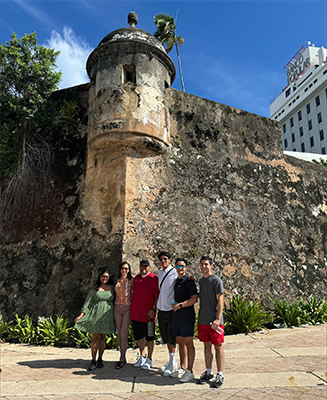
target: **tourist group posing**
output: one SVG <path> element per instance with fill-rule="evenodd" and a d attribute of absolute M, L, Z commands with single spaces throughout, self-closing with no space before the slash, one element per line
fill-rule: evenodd
<path fill-rule="evenodd" d="M 187 259 L 177 257 L 174 268 L 171 264 L 172 258 L 168 252 L 162 252 L 158 255 L 161 268 L 157 275 L 153 274 L 148 260 L 142 260 L 139 267 L 140 273 L 133 278 L 131 274 L 131 265 L 126 261 L 120 265 L 117 276 L 112 284 L 109 283 L 110 276 L 108 271 L 103 271 L 98 278 L 95 286 L 88 295 L 81 313 L 75 320 L 75 327 L 82 331 L 92 333 L 91 355 L 92 360 L 88 370 L 92 371 L 103 366 L 102 356 L 105 348 L 105 336 L 117 330 L 120 349 L 120 358 L 115 365 L 115 369 L 121 369 L 126 363 L 127 339 L 129 326 L 131 320 L 134 337 L 141 355 L 133 366 L 149 371 L 153 365 L 152 359 L 155 342 L 154 322 L 157 315 L 161 338 L 167 346 L 169 357 L 167 362 L 160 370 L 163 376 L 178 378 L 180 382 L 188 382 L 194 379 L 193 368 L 195 357 L 195 350 L 193 340 L 195 320 L 194 304 L 200 299 L 198 319 L 198 336 L 200 341 L 204 343 L 205 370 L 197 381 L 200 384 L 209 383 L 211 387 L 220 387 L 223 383 L 224 352 L 223 347 L 224 338 L 223 319 L 223 285 L 221 279 L 212 272 L 213 264 L 211 257 L 203 256 L 200 261 L 200 269 L 203 275 L 199 282 L 199 294 L 193 277 L 187 274 Z M 216 360 L 217 374 L 213 375 L 212 366 L 214 355 Z M 179 353 L 179 366 L 175 356 L 177 342 Z"/>

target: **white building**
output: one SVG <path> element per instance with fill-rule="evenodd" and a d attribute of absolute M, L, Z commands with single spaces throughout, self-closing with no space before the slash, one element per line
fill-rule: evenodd
<path fill-rule="evenodd" d="M 327 144 L 327 50 L 323 47 L 318 48 L 308 42 L 308 48 L 302 47 L 285 67 L 287 70 L 287 86 L 283 89 L 282 93 L 273 99 L 270 105 L 270 118 L 280 122 L 282 135 L 283 147 L 284 151 L 305 152 L 319 154 L 326 154 Z"/>

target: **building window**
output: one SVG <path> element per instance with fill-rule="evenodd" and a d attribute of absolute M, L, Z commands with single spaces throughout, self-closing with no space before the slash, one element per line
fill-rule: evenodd
<path fill-rule="evenodd" d="M 293 116 L 290 120 L 290 124 L 291 128 L 295 125 L 294 124 Z"/>
<path fill-rule="evenodd" d="M 299 129 L 300 135 L 301 136 L 303 136 L 303 129 L 302 125 Z"/>
<path fill-rule="evenodd" d="M 292 133 L 292 143 L 296 142 L 295 141 L 295 135 L 296 134 Z"/>
<path fill-rule="evenodd" d="M 123 68 L 123 83 L 131 82 L 132 83 L 136 83 L 135 65 L 124 65 Z"/>
<path fill-rule="evenodd" d="M 317 95 L 315 99 L 316 103 L 317 108 L 320 104 L 320 99 L 319 94 L 318 97 Z"/>
<path fill-rule="evenodd" d="M 318 121 L 318 123 L 321 123 L 322 121 L 322 116 L 320 111 L 317 115 Z"/>
<path fill-rule="evenodd" d="M 309 130 L 312 130 L 312 120 L 309 120 L 308 122 L 308 126 Z"/>
<path fill-rule="evenodd" d="M 310 138 L 310 146 L 313 147 L 314 145 L 314 138 L 312 135 Z"/>
<path fill-rule="evenodd" d="M 304 152 L 305 152 L 305 147 L 304 143 L 301 143 L 301 151 Z"/>
<path fill-rule="evenodd" d="M 301 109 L 298 113 L 298 121 L 301 121 L 302 119 L 302 114 Z"/>
<path fill-rule="evenodd" d="M 287 138 L 285 138 L 284 141 L 284 148 L 286 149 L 288 146 Z"/>
<path fill-rule="evenodd" d="M 290 95 L 291 91 L 290 87 L 289 89 L 287 89 L 285 93 L 285 97 L 288 97 Z"/>
<path fill-rule="evenodd" d="M 321 130 L 319 131 L 320 137 L 320 141 L 324 140 L 324 134 L 323 130 Z"/>
<path fill-rule="evenodd" d="M 326 154 L 326 151 L 324 146 L 322 149 L 322 154 Z"/>
<path fill-rule="evenodd" d="M 310 104 L 309 102 L 306 106 L 307 114 L 310 114 L 311 110 Z"/>
<path fill-rule="evenodd" d="M 283 124 L 283 133 L 286 133 L 286 124 Z"/>

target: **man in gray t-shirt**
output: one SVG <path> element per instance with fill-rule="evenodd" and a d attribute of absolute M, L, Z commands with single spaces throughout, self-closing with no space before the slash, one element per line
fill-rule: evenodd
<path fill-rule="evenodd" d="M 213 263 L 211 257 L 203 256 L 200 261 L 200 268 L 203 275 L 199 282 L 200 290 L 199 299 L 200 297 L 200 306 L 198 320 L 198 336 L 200 341 L 204 343 L 204 350 L 206 370 L 197 382 L 201 384 L 210 383 L 210 387 L 219 387 L 223 384 L 224 376 L 223 378 L 224 355 L 223 344 L 224 340 L 223 319 L 223 284 L 221 279 L 216 275 L 212 273 Z M 217 366 L 217 374 L 215 378 L 212 372 L 212 365 L 213 355 L 212 346 L 214 346 Z"/>

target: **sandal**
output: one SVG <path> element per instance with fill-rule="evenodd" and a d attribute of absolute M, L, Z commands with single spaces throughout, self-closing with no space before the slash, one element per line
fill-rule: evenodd
<path fill-rule="evenodd" d="M 116 369 L 120 369 L 124 367 L 123 366 L 126 364 L 126 360 L 122 361 L 120 361 L 116 362 L 115 367 Z"/>

